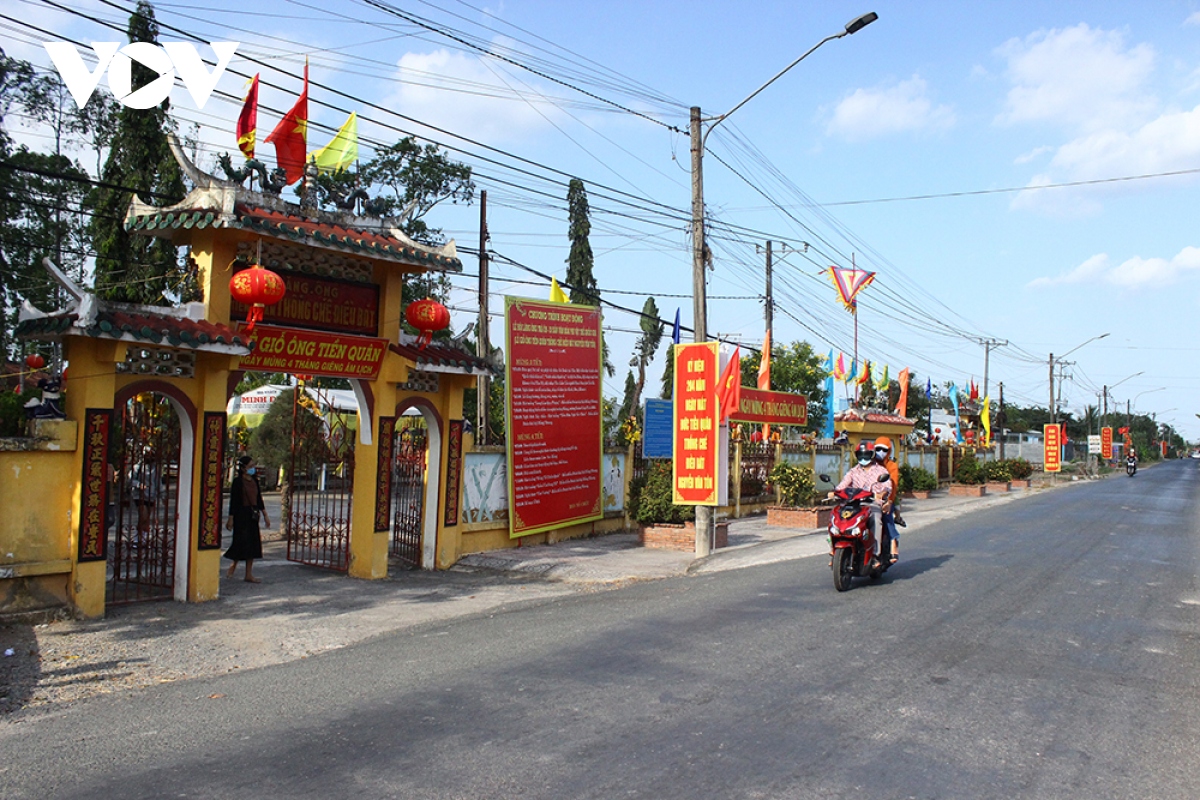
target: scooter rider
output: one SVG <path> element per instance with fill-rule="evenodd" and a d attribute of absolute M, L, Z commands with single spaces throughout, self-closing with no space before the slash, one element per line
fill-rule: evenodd
<path fill-rule="evenodd" d="M 894 564 L 898 559 L 898 549 L 899 533 L 897 529 L 898 524 L 903 525 L 903 520 L 899 518 L 898 502 L 899 486 L 899 469 L 897 463 L 891 457 L 892 442 L 887 436 L 879 436 L 874 443 L 874 454 L 876 461 L 887 469 L 891 479 L 892 487 L 889 499 L 891 508 L 883 512 L 882 517 L 884 528 L 889 544 L 887 551 L 890 563 Z"/>
<path fill-rule="evenodd" d="M 860 441 L 855 450 L 857 464 L 849 470 L 836 487 L 835 492 L 849 487 L 871 491 L 875 500 L 870 504 L 872 525 L 875 535 L 876 549 L 873 553 L 873 566 L 878 566 L 879 552 L 878 547 L 884 533 L 882 513 L 891 509 L 890 499 L 892 486 L 891 478 L 886 468 L 875 461 L 874 454 L 871 444 L 865 441 Z M 828 497 L 833 500 L 834 492 L 829 492 Z"/>

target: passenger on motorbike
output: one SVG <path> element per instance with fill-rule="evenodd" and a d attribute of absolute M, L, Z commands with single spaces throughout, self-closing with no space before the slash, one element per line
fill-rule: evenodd
<path fill-rule="evenodd" d="M 878 545 L 883 535 L 882 515 L 885 510 L 890 511 L 892 482 L 887 469 L 875 461 L 872 445 L 865 441 L 860 441 L 855 452 L 857 464 L 849 470 L 836 487 L 835 491 L 839 491 L 848 487 L 870 491 L 874 496 L 874 501 L 870 504 L 872 525 L 875 536 L 876 548 L 872 553 L 873 565 L 877 566 L 879 555 Z M 833 500 L 835 492 L 829 492 L 828 497 Z"/>
<path fill-rule="evenodd" d="M 891 563 L 895 563 L 898 559 L 898 548 L 899 534 L 897 528 L 897 524 L 903 525 L 903 521 L 900 517 L 898 508 L 899 480 L 899 471 L 897 463 L 891 458 L 891 440 L 885 436 L 880 436 L 874 442 L 874 455 L 876 462 L 884 466 L 887 470 L 891 479 L 891 490 L 889 498 L 890 509 L 883 512 L 882 517 L 885 532 L 890 543 L 887 551 Z"/>

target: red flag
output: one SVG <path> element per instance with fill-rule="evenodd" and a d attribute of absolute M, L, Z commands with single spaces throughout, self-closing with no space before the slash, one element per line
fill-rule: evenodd
<path fill-rule="evenodd" d="M 737 347 L 721 375 L 718 382 L 717 398 L 719 405 L 719 422 L 724 422 L 740 402 L 741 375 L 740 364 L 740 347 Z"/>
<path fill-rule="evenodd" d="M 905 417 L 907 412 L 907 400 L 910 375 L 910 371 L 907 367 L 901 371 L 898 377 L 898 381 L 900 389 L 899 399 L 895 411 L 898 416 Z"/>
<path fill-rule="evenodd" d="M 238 146 L 247 159 L 253 159 L 255 155 L 259 77 L 257 73 L 253 78 L 237 121 L 236 133 Z"/>
<path fill-rule="evenodd" d="M 769 328 L 765 335 L 763 348 L 757 380 L 757 385 L 759 389 L 770 391 L 771 335 Z M 769 440 L 770 436 L 770 425 L 764 424 L 762 430 L 764 440 Z"/>
<path fill-rule="evenodd" d="M 306 143 L 308 84 L 308 64 L 306 59 L 304 74 L 304 85 L 301 95 L 291 110 L 287 113 L 265 141 L 275 145 L 278 166 L 286 171 L 286 181 L 287 185 L 297 182 L 303 177 L 306 158 Z"/>

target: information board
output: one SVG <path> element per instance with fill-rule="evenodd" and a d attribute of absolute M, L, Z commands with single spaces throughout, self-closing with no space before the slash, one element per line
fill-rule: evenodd
<path fill-rule="evenodd" d="M 602 404 L 601 314 L 597 307 L 508 297 L 506 301 L 506 382 L 508 425 L 507 453 L 510 508 L 510 537 L 515 538 L 603 517 L 601 408 Z"/>
<path fill-rule="evenodd" d="M 644 413 L 643 458 L 671 458 L 673 453 L 673 401 L 664 399 L 647 399 Z"/>
<path fill-rule="evenodd" d="M 282 372 L 373 380 L 377 378 L 388 346 L 387 339 L 350 335 L 341 335 L 258 324 L 249 336 L 253 349 L 249 355 L 241 357 L 239 369 L 249 371 Z M 239 326 L 239 332 L 245 337 L 245 326 Z"/>
<path fill-rule="evenodd" d="M 689 505 L 719 505 L 720 464 L 718 403 L 716 397 L 719 361 L 719 345 L 716 341 L 677 345 L 674 349 L 674 416 L 673 503 Z"/>
<path fill-rule="evenodd" d="M 1101 430 L 1101 454 L 1104 459 L 1109 459 L 1113 458 L 1113 429 L 1110 427 L 1103 427 Z"/>

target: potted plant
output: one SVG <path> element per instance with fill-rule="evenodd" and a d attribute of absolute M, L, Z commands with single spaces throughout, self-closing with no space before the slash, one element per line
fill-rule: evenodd
<path fill-rule="evenodd" d="M 781 461 L 774 466 L 769 476 L 769 480 L 776 490 L 778 505 L 767 508 L 767 525 L 805 529 L 825 528 L 829 522 L 830 508 L 815 505 L 816 495 L 814 472 L 809 466 Z"/>
<path fill-rule="evenodd" d="M 979 497 L 985 495 L 987 490 L 985 484 L 987 479 L 984 465 L 972 456 L 965 456 L 956 466 L 953 476 L 953 481 L 949 488 L 949 494 L 955 496 L 964 496 Z"/>
<path fill-rule="evenodd" d="M 1034 471 L 1034 465 L 1025 459 L 1021 458 L 1014 458 L 1005 460 L 1010 472 L 1012 481 L 1014 485 L 1019 485 L 1025 488 L 1030 488 L 1032 483 L 1031 476 Z"/>
<path fill-rule="evenodd" d="M 930 493 L 938 488 L 938 482 L 936 476 L 927 470 L 907 464 L 901 464 L 899 468 L 900 484 L 900 490 L 904 497 L 915 499 L 928 499 Z"/>
<path fill-rule="evenodd" d="M 692 551 L 695 547 L 694 506 L 673 504 L 672 469 L 669 461 L 656 460 L 651 462 L 644 476 L 632 481 L 629 505 L 630 514 L 641 526 L 638 540 L 646 547 Z M 715 548 L 725 547 L 728 543 L 728 523 L 721 522 L 716 524 Z"/>
<path fill-rule="evenodd" d="M 1012 478 L 1011 469 L 1006 461 L 991 461 L 984 464 L 984 472 L 986 479 L 986 487 L 989 492 L 1010 492 Z"/>

